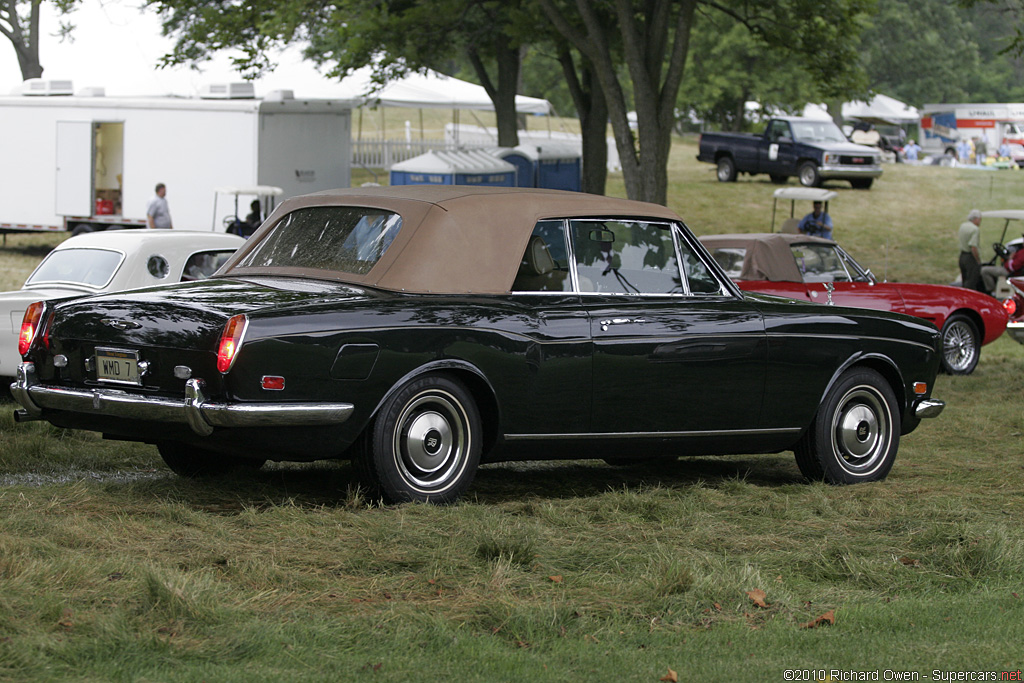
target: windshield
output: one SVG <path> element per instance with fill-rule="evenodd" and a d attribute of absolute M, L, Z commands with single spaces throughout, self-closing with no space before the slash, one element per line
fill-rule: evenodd
<path fill-rule="evenodd" d="M 269 233 L 234 265 L 229 272 L 241 269 L 290 269 L 299 268 L 360 275 L 368 273 L 384 254 L 400 230 L 402 221 L 399 215 L 381 210 L 349 207 L 312 207 L 294 211 L 275 224 Z"/>
<path fill-rule="evenodd" d="M 795 141 L 810 143 L 832 143 L 847 142 L 846 138 L 833 121 L 791 121 L 791 125 Z"/>
<path fill-rule="evenodd" d="M 120 252 L 102 249 L 88 248 L 69 248 L 52 251 L 40 264 L 26 282 L 25 286 L 45 284 L 73 284 L 96 288 L 103 288 L 110 282 L 123 260 L 123 256 Z"/>

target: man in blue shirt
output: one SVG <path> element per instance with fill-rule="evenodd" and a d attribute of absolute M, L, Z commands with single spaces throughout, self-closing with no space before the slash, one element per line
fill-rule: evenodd
<path fill-rule="evenodd" d="M 824 212 L 822 201 L 813 201 L 813 211 L 802 218 L 797 228 L 801 233 L 821 237 L 827 239 L 832 239 L 833 225 L 832 220 L 828 214 Z"/>

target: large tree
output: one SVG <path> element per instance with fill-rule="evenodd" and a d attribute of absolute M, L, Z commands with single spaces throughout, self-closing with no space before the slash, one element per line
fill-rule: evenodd
<path fill-rule="evenodd" d="M 238 51 L 233 61 L 247 78 L 273 67 L 270 60 L 271 48 L 299 41 L 307 41 L 306 57 L 329 68 L 328 74 L 339 78 L 364 65 L 374 65 L 375 79 L 381 84 L 415 70 L 434 68 L 457 55 L 464 55 L 494 104 L 500 145 L 513 146 L 518 143 L 515 104 L 520 78 L 521 50 L 531 32 L 531 18 L 520 9 L 520 2 L 485 0 L 432 0 L 424 3 L 411 0 L 256 0 L 232 5 L 218 0 L 148 0 L 147 4 L 161 13 L 165 33 L 178 39 L 173 52 L 165 57 L 164 64 L 197 63 L 208 57 L 211 52 L 230 49 Z"/>
<path fill-rule="evenodd" d="M 23 79 L 42 77 L 43 69 L 39 52 L 40 25 L 42 0 L 0 0 L 0 33 L 10 41 L 17 55 Z M 73 9 L 79 0 L 50 0 L 58 9 L 61 15 L 65 15 Z M 64 21 L 59 27 L 60 35 L 67 35 L 74 27 Z"/>
<path fill-rule="evenodd" d="M 690 38 L 698 12 L 718 12 L 749 27 L 772 48 L 806 57 L 809 76 L 820 82 L 825 91 L 847 92 L 855 83 L 859 65 L 855 49 L 861 15 L 873 6 L 873 0 L 536 0 L 554 26 L 574 48 L 589 59 L 606 101 L 629 197 L 665 204 L 667 199 L 667 163 L 678 95 L 690 46 Z M 630 129 L 628 90 L 630 85 L 637 116 L 637 135 Z M 613 44 L 622 44 L 621 60 L 616 59 Z"/>

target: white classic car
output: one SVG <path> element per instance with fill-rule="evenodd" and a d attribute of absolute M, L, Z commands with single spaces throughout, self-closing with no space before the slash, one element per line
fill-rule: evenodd
<path fill-rule="evenodd" d="M 35 301 L 124 290 L 166 283 L 203 279 L 209 277 L 246 240 L 233 234 L 176 230 L 155 230 L 139 229 L 96 232 L 72 237 L 61 243 L 42 260 L 20 290 L 0 293 L 0 325 L 5 331 L 0 333 L 0 376 L 9 377 L 14 376 L 21 358 L 18 352 L 18 339 L 25 310 Z"/>

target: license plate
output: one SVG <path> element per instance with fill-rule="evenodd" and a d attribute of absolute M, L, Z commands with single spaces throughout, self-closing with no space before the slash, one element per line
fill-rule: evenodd
<path fill-rule="evenodd" d="M 106 382 L 141 385 L 138 365 L 139 363 L 138 352 L 111 348 L 96 348 L 95 353 L 97 380 Z"/>

